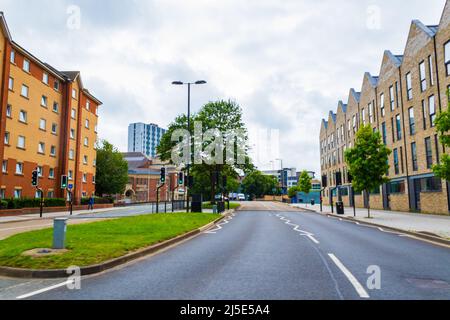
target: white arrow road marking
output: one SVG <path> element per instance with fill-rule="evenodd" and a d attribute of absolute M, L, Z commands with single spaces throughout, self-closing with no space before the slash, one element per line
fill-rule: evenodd
<path fill-rule="evenodd" d="M 29 298 L 30 297 L 47 292 L 58 288 L 66 286 L 70 284 L 73 284 L 75 280 L 73 278 L 72 280 L 68 280 L 62 283 L 58 284 L 45 288 L 39 290 L 23 295 L 17 297 L 16 299 L 20 300 Z"/>
<path fill-rule="evenodd" d="M 353 275 L 342 263 L 334 254 L 328 254 L 328 255 L 331 259 L 347 278 L 353 286 L 357 292 L 360 297 L 366 299 L 370 298 L 369 294 L 367 292 L 359 282 Z"/>
<path fill-rule="evenodd" d="M 316 239 L 314 238 L 314 234 L 311 233 L 303 230 L 299 229 L 299 225 L 295 224 L 292 224 L 290 220 L 287 219 L 279 214 L 276 216 L 279 217 L 283 222 L 284 220 L 286 224 L 294 227 L 294 231 L 301 233 L 301 236 L 303 236 L 307 237 L 313 242 L 316 244 L 320 244 L 320 242 Z"/>

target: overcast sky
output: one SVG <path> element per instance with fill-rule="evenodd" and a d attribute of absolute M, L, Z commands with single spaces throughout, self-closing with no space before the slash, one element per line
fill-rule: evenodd
<path fill-rule="evenodd" d="M 269 163 L 277 158 L 283 158 L 285 167 L 320 171 L 319 138 L 321 119 L 327 117 L 330 110 L 336 111 L 338 100 L 346 101 L 349 88 L 353 87 L 359 91 L 365 70 L 378 75 L 384 50 L 388 49 L 397 54 L 403 53 L 411 20 L 418 19 L 427 24 L 438 24 L 445 0 L 246 0 L 163 0 L 159 1 L 137 0 L 38 0 L 0 0 L 0 9 L 4 12 L 14 40 L 42 59 L 60 70 L 81 70 L 85 86 L 104 103 L 100 112 L 99 134 L 123 150 L 127 149 L 127 124 L 134 122 L 157 123 L 165 128 L 178 114 L 186 112 L 187 93 L 184 88 L 171 86 L 172 80 L 193 81 L 205 78 L 209 85 L 193 88 L 192 104 L 194 111 L 208 101 L 219 99 L 234 99 L 242 106 L 246 123 L 252 135 L 272 130 L 273 137 L 279 129 L 279 156 L 274 148 L 266 155 L 261 151 L 256 160 L 261 169 L 279 168 L 280 162 Z M 252 143 L 265 150 L 256 139 Z M 80 24 L 77 18 L 77 6 L 80 10 Z"/>

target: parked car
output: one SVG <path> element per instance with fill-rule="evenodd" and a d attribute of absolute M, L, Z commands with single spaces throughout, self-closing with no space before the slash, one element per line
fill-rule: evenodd
<path fill-rule="evenodd" d="M 243 194 L 238 194 L 237 199 L 237 200 L 241 201 L 245 201 L 246 199 L 245 195 Z"/>

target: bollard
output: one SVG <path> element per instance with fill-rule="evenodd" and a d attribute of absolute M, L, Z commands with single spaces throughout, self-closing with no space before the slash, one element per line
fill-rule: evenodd
<path fill-rule="evenodd" d="M 66 234 L 67 228 L 67 219 L 65 218 L 57 218 L 55 219 L 54 220 L 53 241 L 53 249 L 65 249 Z"/>

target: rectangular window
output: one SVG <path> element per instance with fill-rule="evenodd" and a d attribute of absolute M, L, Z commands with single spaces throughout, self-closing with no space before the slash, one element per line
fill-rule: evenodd
<path fill-rule="evenodd" d="M 390 182 L 388 185 L 389 193 L 392 194 L 404 194 L 406 189 L 405 188 L 405 181 L 403 180 L 401 181 Z"/>
<path fill-rule="evenodd" d="M 85 128 L 89 129 L 89 121 L 87 118 L 85 121 Z"/>
<path fill-rule="evenodd" d="M 416 143 L 414 142 L 412 143 L 411 144 L 411 149 L 412 159 L 412 163 L 413 171 L 418 171 L 417 151 Z"/>
<path fill-rule="evenodd" d="M 87 182 L 87 175 L 84 173 L 83 172 L 82 178 L 82 182 L 85 183 Z"/>
<path fill-rule="evenodd" d="M 400 164 L 402 175 L 404 172 L 404 164 L 403 151 L 403 147 L 400 147 Z"/>
<path fill-rule="evenodd" d="M 47 97 L 43 95 L 41 98 L 41 106 L 46 107 L 47 107 L 48 102 L 48 98 Z"/>
<path fill-rule="evenodd" d="M 389 89 L 390 105 L 391 111 L 394 111 L 395 109 L 395 102 L 394 89 L 392 85 Z"/>
<path fill-rule="evenodd" d="M 73 99 L 77 99 L 77 90 L 76 89 L 72 89 L 72 97 Z"/>
<path fill-rule="evenodd" d="M 45 154 L 45 143 L 41 142 L 39 142 L 38 147 L 38 153 L 41 154 Z"/>
<path fill-rule="evenodd" d="M 39 177 L 43 177 L 43 167 L 39 166 L 37 167 L 38 175 Z"/>
<path fill-rule="evenodd" d="M 88 163 L 88 157 L 85 155 L 83 158 L 83 164 L 87 165 Z"/>
<path fill-rule="evenodd" d="M 60 81 L 56 80 L 54 82 L 54 90 L 59 91 L 59 82 Z"/>
<path fill-rule="evenodd" d="M 9 76 L 8 89 L 12 91 L 14 90 L 14 79 L 10 77 Z"/>
<path fill-rule="evenodd" d="M 84 146 L 88 147 L 89 145 L 89 139 L 86 137 L 85 136 L 84 142 Z"/>
<path fill-rule="evenodd" d="M 54 157 L 56 156 L 56 146 L 51 146 L 50 155 Z"/>
<path fill-rule="evenodd" d="M 72 107 L 71 114 L 72 119 L 76 119 L 76 110 L 73 108 Z"/>
<path fill-rule="evenodd" d="M 427 122 L 426 105 L 425 100 L 422 100 L 422 114 L 423 118 L 422 119 L 423 125 L 423 129 L 426 130 L 427 128 Z"/>
<path fill-rule="evenodd" d="M 7 168 L 8 164 L 7 160 L 3 160 L 2 165 L 2 171 L 3 173 L 7 173 Z"/>
<path fill-rule="evenodd" d="M 412 89 L 412 83 L 411 72 L 407 73 L 406 78 L 407 97 L 407 101 L 412 100 L 413 96 Z"/>
<path fill-rule="evenodd" d="M 29 60 L 25 59 L 24 58 L 23 65 L 23 70 L 29 73 L 30 71 L 30 64 Z"/>
<path fill-rule="evenodd" d="M 24 85 L 22 85 L 21 92 L 21 96 L 24 96 L 22 97 L 28 98 L 29 96 L 29 90 L 28 86 Z"/>
<path fill-rule="evenodd" d="M 14 198 L 16 199 L 20 199 L 22 196 L 22 190 L 18 189 L 15 189 L 14 192 Z"/>
<path fill-rule="evenodd" d="M 23 110 L 22 109 L 19 113 L 19 121 L 23 123 L 27 123 L 27 112 Z"/>
<path fill-rule="evenodd" d="M 23 174 L 23 163 L 18 163 L 20 162 L 16 163 L 16 174 L 21 175 Z"/>
<path fill-rule="evenodd" d="M 5 145 L 9 145 L 10 139 L 10 134 L 9 132 L 5 132 L 5 134 L 4 141 Z"/>
<path fill-rule="evenodd" d="M 428 178 L 422 178 L 420 182 L 421 182 L 421 191 L 424 192 L 441 192 L 442 190 L 442 181 L 440 178 L 436 177 L 430 177 Z"/>
<path fill-rule="evenodd" d="M 402 139 L 401 124 L 401 117 L 402 116 L 398 115 L 396 117 L 396 125 L 397 135 L 397 139 L 398 141 Z"/>
<path fill-rule="evenodd" d="M 398 149 L 394 149 L 393 151 L 394 161 L 394 167 L 395 175 L 398 175 L 399 173 L 399 164 Z"/>
<path fill-rule="evenodd" d="M 409 117 L 409 121 L 410 135 L 414 135 L 416 132 L 415 126 L 414 109 L 413 107 L 412 107 L 408 109 Z"/>
<path fill-rule="evenodd" d="M 72 129 L 70 131 L 70 137 L 71 139 L 75 139 L 75 131 L 76 130 Z"/>
<path fill-rule="evenodd" d="M 381 116 L 384 117 L 385 115 L 385 108 L 384 93 L 381 93 L 380 96 L 380 104 Z"/>
<path fill-rule="evenodd" d="M 97 123 L 94 128 L 94 132 L 97 133 L 98 133 L 98 128 Z M 344 141 L 344 137 L 342 135 L 342 141 Z"/>
<path fill-rule="evenodd" d="M 428 58 L 429 75 L 430 81 L 430 86 L 434 86 L 434 72 L 432 56 L 430 55 Z"/>
<path fill-rule="evenodd" d="M 70 170 L 68 172 L 68 178 L 69 180 L 73 180 L 73 172 L 74 171 Z"/>
<path fill-rule="evenodd" d="M 369 122 L 372 124 L 374 121 L 374 113 L 373 104 L 371 103 L 370 102 L 368 107 L 369 113 Z"/>
<path fill-rule="evenodd" d="M 391 127 L 392 141 L 394 144 L 395 140 L 395 131 L 394 122 L 394 118 L 391 118 Z"/>
<path fill-rule="evenodd" d="M 356 118 L 356 115 L 354 115 L 352 119 L 352 123 L 353 131 L 355 134 L 357 130 Z"/>
<path fill-rule="evenodd" d="M 13 117 L 12 116 L 12 107 L 11 105 L 7 105 L 6 112 L 6 116 L 9 118 Z"/>
<path fill-rule="evenodd" d="M 384 145 L 387 145 L 387 139 L 386 124 L 384 121 L 382 124 L 382 136 Z"/>
<path fill-rule="evenodd" d="M 15 51 L 13 50 L 11 50 L 10 57 L 10 62 L 13 64 L 15 64 Z"/>
<path fill-rule="evenodd" d="M 448 77 L 450 74 L 450 41 L 444 45 L 444 47 L 445 63 L 447 75 Z"/>
<path fill-rule="evenodd" d="M 43 83 L 47 84 L 48 86 L 49 81 L 49 77 L 48 73 L 45 73 L 44 71 L 43 76 L 43 80 L 42 78 Z"/>
<path fill-rule="evenodd" d="M 46 128 L 46 120 L 44 119 L 40 119 L 39 128 L 40 130 L 44 130 L 45 132 Z"/>
<path fill-rule="evenodd" d="M 365 117 L 366 115 L 364 107 L 361 112 L 361 120 L 364 126 L 366 125 L 366 117 Z"/>
<path fill-rule="evenodd" d="M 429 109 L 430 125 L 432 127 L 434 127 L 435 124 L 434 124 L 436 117 L 436 111 L 435 100 L 434 95 L 433 95 L 429 97 L 428 101 L 429 105 Z"/>
<path fill-rule="evenodd" d="M 90 108 L 90 103 L 88 100 L 86 103 L 86 108 L 89 112 Z"/>
<path fill-rule="evenodd" d="M 55 177 L 55 170 L 54 168 L 50 168 L 49 171 L 49 177 L 50 179 L 54 179 Z"/>
<path fill-rule="evenodd" d="M 426 74 L 426 70 L 425 63 L 423 60 L 419 65 L 420 84 L 420 85 L 422 93 L 423 92 L 427 89 Z"/>
<path fill-rule="evenodd" d="M 439 139 L 437 133 L 434 137 L 435 143 L 436 160 L 436 163 L 440 164 L 440 156 L 439 143 Z"/>
<path fill-rule="evenodd" d="M 19 136 L 18 139 L 17 147 L 20 149 L 25 149 L 25 137 L 23 136 Z"/>
<path fill-rule="evenodd" d="M 431 139 L 429 137 L 425 139 L 426 158 L 427 169 L 431 169 L 431 168 L 433 164 L 432 147 L 431 143 Z"/>
<path fill-rule="evenodd" d="M 56 135 L 57 133 L 57 125 L 58 124 L 54 123 L 52 125 L 52 134 Z"/>
<path fill-rule="evenodd" d="M 54 102 L 53 105 L 53 112 L 58 113 L 59 113 L 59 104 L 56 102 Z"/>
<path fill-rule="evenodd" d="M 75 150 L 71 149 L 69 151 L 69 158 L 70 160 L 74 160 L 74 151 Z"/>

